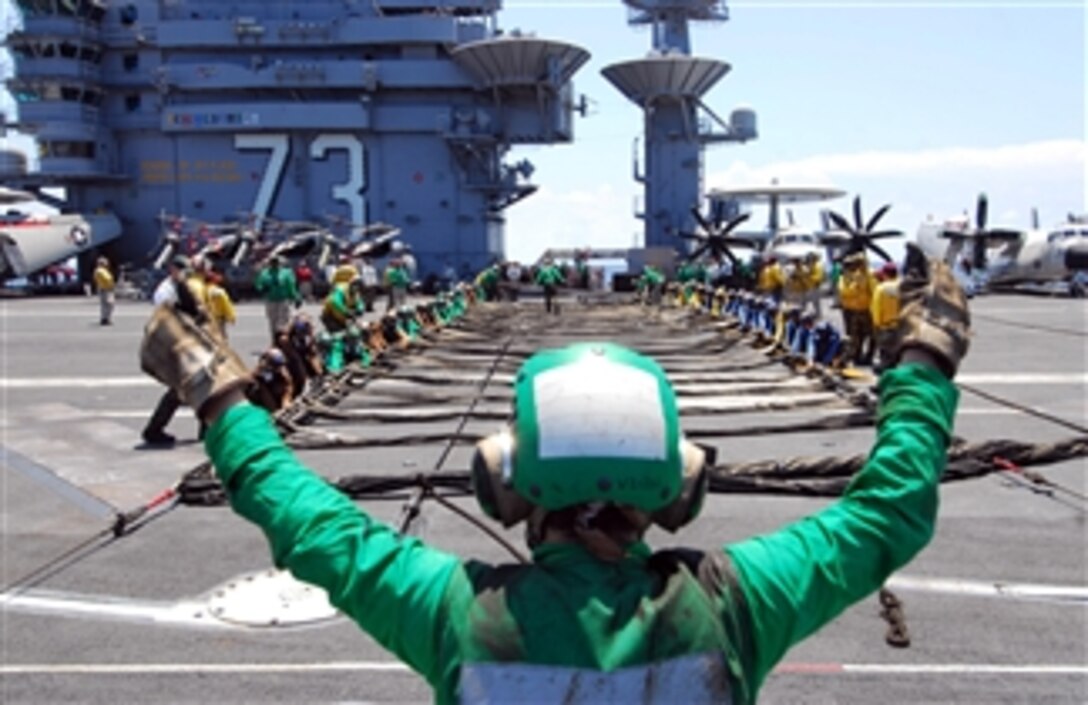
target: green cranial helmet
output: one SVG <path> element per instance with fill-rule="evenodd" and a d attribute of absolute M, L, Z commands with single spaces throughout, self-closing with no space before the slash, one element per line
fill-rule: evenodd
<path fill-rule="evenodd" d="M 609 502 L 634 507 L 651 515 L 661 525 L 674 530 L 697 513 L 705 487 L 702 452 L 682 439 L 675 393 L 658 363 L 627 348 L 607 343 L 587 343 L 537 353 L 524 363 L 515 380 L 515 417 L 510 432 L 486 439 L 479 444 L 472 471 L 479 503 L 488 514 L 509 526 L 524 518 L 534 508 L 552 511 L 590 502 Z"/>

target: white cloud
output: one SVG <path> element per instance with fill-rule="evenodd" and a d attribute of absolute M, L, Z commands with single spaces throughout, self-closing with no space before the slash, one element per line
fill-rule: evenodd
<path fill-rule="evenodd" d="M 974 209 L 978 193 L 985 190 L 990 200 L 990 225 L 1029 227 L 1032 208 L 1038 208 L 1043 226 L 1062 220 L 1067 212 L 1088 210 L 1085 193 L 1088 144 L 1075 140 L 1054 140 L 989 148 L 952 147 L 911 152 L 875 151 L 821 155 L 757 166 L 738 161 L 707 175 L 706 187 L 765 185 L 776 177 L 782 184 L 838 186 L 850 195 L 862 194 L 865 215 L 886 202 L 894 205 L 880 226 L 899 229 L 912 236 L 921 222 L 930 216 L 940 218 Z M 632 217 L 632 194 L 641 193 L 634 183 L 607 184 L 591 189 L 565 189 L 543 186 L 539 193 L 508 210 L 507 255 L 527 262 L 535 259 L 546 247 L 629 247 L 643 225 Z M 818 209 L 824 204 L 844 213 L 852 207 L 846 198 L 831 203 L 793 208 L 798 224 L 818 227 Z M 754 222 L 764 223 L 765 210 L 756 206 Z M 888 247 L 897 252 L 902 244 L 892 241 Z"/>
<path fill-rule="evenodd" d="M 629 192 L 620 192 L 609 183 L 587 190 L 563 190 L 543 186 L 536 194 L 507 210 L 507 257 L 524 262 L 534 262 L 546 248 L 631 247 L 636 236 L 641 236 L 643 224 L 632 217 L 634 184 Z"/>
<path fill-rule="evenodd" d="M 782 183 L 825 185 L 834 183 L 836 178 L 851 177 L 916 177 L 951 171 L 996 171 L 1077 168 L 1083 172 L 1088 154 L 1088 143 L 1075 140 L 1054 140 L 1024 144 L 987 148 L 951 147 L 910 152 L 876 151 L 811 156 L 798 160 L 774 163 L 754 168 L 742 161 L 734 162 L 728 169 L 710 174 L 707 180 L 709 186 L 732 186 L 766 184 L 776 177 Z"/>

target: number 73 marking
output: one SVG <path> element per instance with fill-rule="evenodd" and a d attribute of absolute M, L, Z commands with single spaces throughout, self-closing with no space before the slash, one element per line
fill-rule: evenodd
<path fill-rule="evenodd" d="M 362 142 L 354 136 L 345 134 L 323 134 L 316 137 L 310 145 L 309 156 L 315 160 L 325 160 L 331 151 L 342 150 L 346 152 L 348 163 L 348 179 L 342 183 L 333 185 L 331 191 L 332 198 L 345 204 L 349 207 L 351 222 L 361 224 L 367 223 L 367 204 L 362 195 L 366 188 L 365 163 L 365 151 Z M 267 217 L 283 177 L 290 152 L 290 140 L 287 134 L 235 135 L 235 147 L 239 150 L 269 150 L 270 154 L 252 210 L 258 225 Z"/>

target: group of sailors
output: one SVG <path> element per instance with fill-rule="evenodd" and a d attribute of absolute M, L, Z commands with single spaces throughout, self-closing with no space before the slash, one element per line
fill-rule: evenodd
<path fill-rule="evenodd" d="M 429 301 L 390 308 L 379 319 L 368 321 L 363 318 L 366 311 L 362 281 L 348 264 L 337 269 L 333 286 L 323 304 L 320 319 L 323 330 L 319 331 L 306 313 L 296 312 L 287 325 L 277 330 L 273 345 L 260 356 L 247 395 L 250 401 L 272 412 L 282 409 L 306 391 L 314 381 L 328 375 L 336 375 L 351 367 L 364 369 L 374 364 L 389 351 L 406 349 L 432 332 L 451 324 L 463 316 L 476 297 L 474 287 L 461 283 L 448 292 L 441 292 Z"/>
<path fill-rule="evenodd" d="M 773 256 L 760 263 L 753 289 L 708 284 L 696 264 L 685 263 L 678 269 L 676 279 L 670 282 L 659 268 L 647 265 L 637 283 L 641 300 L 648 305 L 668 304 L 702 309 L 713 316 L 730 318 L 737 327 L 756 336 L 756 341 L 799 362 L 839 368 L 849 365 L 872 366 L 878 371 L 890 364 L 899 312 L 898 268 L 891 261 L 873 273 L 863 252 L 853 252 L 837 262 L 832 277 L 832 293 L 844 319 L 841 329 L 822 317 L 821 292 L 824 281 L 823 266 L 817 255 L 792 260 L 781 266 Z"/>

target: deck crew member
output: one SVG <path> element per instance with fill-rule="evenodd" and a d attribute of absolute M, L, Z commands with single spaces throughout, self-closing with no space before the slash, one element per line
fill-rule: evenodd
<path fill-rule="evenodd" d="M 255 288 L 265 301 L 265 310 L 271 340 L 275 340 L 277 331 L 287 325 L 290 319 L 290 307 L 292 303 L 297 307 L 301 306 L 301 298 L 298 292 L 294 272 L 289 268 L 283 266 L 283 258 L 274 254 L 269 260 L 268 264 L 258 275 L 255 282 Z"/>
<path fill-rule="evenodd" d="M 871 312 L 872 296 L 876 286 L 875 278 L 869 268 L 866 256 L 863 252 L 855 252 L 845 257 L 842 262 L 842 270 L 838 282 L 839 300 L 843 316 L 845 334 L 850 341 L 847 353 L 847 361 L 860 365 L 871 365 L 873 354 L 873 330 Z"/>
<path fill-rule="evenodd" d="M 547 257 L 535 275 L 535 282 L 542 287 L 545 300 L 546 313 L 558 313 L 558 307 L 554 301 L 559 285 L 565 282 L 565 277 L 560 269 L 554 262 L 551 257 Z"/>
<path fill-rule="evenodd" d="M 112 315 L 115 303 L 115 291 L 116 283 L 113 275 L 109 267 L 109 260 L 103 256 L 97 259 L 96 266 L 93 273 L 93 278 L 100 305 L 100 325 L 105 326 L 112 325 Z"/>
<path fill-rule="evenodd" d="M 720 547 L 652 552 L 643 539 L 651 524 L 673 531 L 697 518 L 707 486 L 707 454 L 682 436 L 675 394 L 657 362 L 619 346 L 596 343 L 540 352 L 528 359 L 515 379 L 515 416 L 507 429 L 478 443 L 471 474 L 482 510 L 509 527 L 525 521 L 533 562 L 499 566 L 461 559 L 381 523 L 302 464 L 280 438 L 267 413 L 244 402 L 238 390 L 246 377 L 245 366 L 219 341 L 193 334 L 169 308 L 158 311 L 148 326 L 141 356 L 143 369 L 176 389 L 211 425 L 205 445 L 235 511 L 260 526 L 269 541 L 275 564 L 328 591 L 331 603 L 429 682 L 438 702 L 755 702 L 762 683 L 787 650 L 876 589 L 926 545 L 934 533 L 939 487 L 958 397 L 951 380 L 968 348 L 966 299 L 942 263 L 929 262 L 914 248 L 901 290 L 903 335 L 897 365 L 880 379 L 879 432 L 868 460 L 840 499 L 819 512 L 768 534 Z"/>
<path fill-rule="evenodd" d="M 881 269 L 882 280 L 877 286 L 874 291 L 870 309 L 876 346 L 876 360 L 875 369 L 882 370 L 890 366 L 894 356 L 897 333 L 899 306 L 899 281 L 896 265 L 889 261 Z"/>

